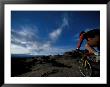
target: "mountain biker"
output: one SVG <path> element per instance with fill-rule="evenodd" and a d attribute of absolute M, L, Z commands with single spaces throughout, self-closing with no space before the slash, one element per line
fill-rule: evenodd
<path fill-rule="evenodd" d="M 86 39 L 87 43 L 86 43 L 85 47 L 89 52 L 90 53 L 97 55 L 96 56 L 100 54 L 93 48 L 95 47 L 99 48 L 97 49 L 100 50 L 100 30 L 98 29 L 93 29 L 91 30 L 90 30 L 86 32 L 82 31 L 80 34 L 79 41 L 77 45 L 77 49 L 79 50 L 84 39 Z"/>

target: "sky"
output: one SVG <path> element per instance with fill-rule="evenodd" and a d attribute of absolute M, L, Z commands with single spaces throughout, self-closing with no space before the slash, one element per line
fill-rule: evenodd
<path fill-rule="evenodd" d="M 40 55 L 48 55 L 63 54 L 64 52 L 73 50 L 77 48 L 77 45 L 79 37 L 79 33 L 84 30 L 86 31 L 95 28 L 100 28 L 100 12 L 98 11 L 11 11 L 11 54 L 21 54 Z M 84 45 L 86 42 L 85 40 L 82 45 L 81 49 L 84 49 Z"/>

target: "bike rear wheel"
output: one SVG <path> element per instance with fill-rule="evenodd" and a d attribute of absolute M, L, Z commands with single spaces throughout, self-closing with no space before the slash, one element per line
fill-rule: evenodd
<path fill-rule="evenodd" d="M 91 64 L 87 61 L 89 60 L 85 60 L 81 59 L 79 62 L 79 69 L 81 73 L 84 77 L 90 77 L 92 75 L 92 71 Z"/>

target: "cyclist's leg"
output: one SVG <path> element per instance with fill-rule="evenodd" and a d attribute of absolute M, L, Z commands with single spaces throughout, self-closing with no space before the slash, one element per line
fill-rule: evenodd
<path fill-rule="evenodd" d="M 93 48 L 96 47 L 100 48 L 100 36 L 96 35 L 98 36 L 96 36 L 93 38 L 88 38 L 87 45 L 86 43 L 85 48 L 90 52 L 88 53 L 92 53 L 96 54 L 98 52 Z"/>
<path fill-rule="evenodd" d="M 96 59 L 95 59 L 97 63 L 100 59 L 100 57 L 99 52 L 98 52 L 92 47 L 87 44 L 86 43 L 86 48 L 89 52 L 91 55 L 93 53 L 94 54 Z"/>
<path fill-rule="evenodd" d="M 91 46 L 87 43 L 85 46 L 85 48 L 90 52 L 88 53 L 92 53 L 90 54 L 94 53 L 92 54 L 96 53 L 96 50 Z"/>

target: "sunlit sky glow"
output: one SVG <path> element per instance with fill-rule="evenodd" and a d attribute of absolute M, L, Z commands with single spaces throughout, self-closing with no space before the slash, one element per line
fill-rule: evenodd
<path fill-rule="evenodd" d="M 61 54 L 67 51 L 72 51 L 70 50 L 76 49 L 77 44 L 79 36 L 79 33 L 83 30 L 87 30 L 100 27 L 100 12 L 98 11 L 12 11 L 11 14 L 11 53 L 14 54 L 27 54 L 38 55 L 42 55 Z M 82 45 L 82 48 L 84 48 L 84 45 Z"/>

